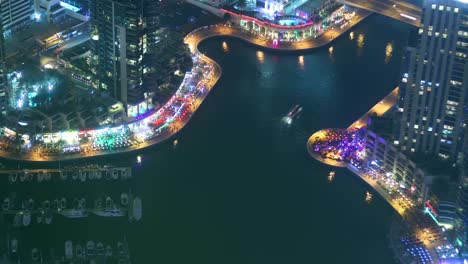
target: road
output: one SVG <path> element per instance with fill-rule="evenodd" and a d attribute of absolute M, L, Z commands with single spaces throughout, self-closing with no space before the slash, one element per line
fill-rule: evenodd
<path fill-rule="evenodd" d="M 407 2 L 395 0 L 345 0 L 345 4 L 372 11 L 398 20 L 415 26 L 419 28 L 422 14 L 422 8 Z"/>

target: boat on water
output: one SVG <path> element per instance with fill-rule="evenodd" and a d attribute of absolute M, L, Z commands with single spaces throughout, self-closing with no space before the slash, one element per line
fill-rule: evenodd
<path fill-rule="evenodd" d="M 31 213 L 29 211 L 25 211 L 23 214 L 22 220 L 23 226 L 29 226 L 31 222 Z"/>
<path fill-rule="evenodd" d="M 140 164 L 142 163 L 142 159 L 140 155 L 138 155 L 137 158 L 137 163 Z"/>
<path fill-rule="evenodd" d="M 86 245 L 86 251 L 88 256 L 92 256 L 96 253 L 94 252 L 95 250 L 95 245 L 94 241 L 88 241 Z"/>
<path fill-rule="evenodd" d="M 333 177 L 333 175 L 334 177 L 336 172 L 335 171 L 331 171 L 329 174 L 329 176 Z"/>
<path fill-rule="evenodd" d="M 13 238 L 10 243 L 10 249 L 11 253 L 17 253 L 18 249 L 18 240 L 15 238 Z"/>
<path fill-rule="evenodd" d="M 108 245 L 105 250 L 105 256 L 108 258 L 112 257 L 113 251 L 112 252 L 112 247 L 109 245 Z"/>
<path fill-rule="evenodd" d="M 371 201 L 373 197 L 372 193 L 371 193 L 368 191 L 366 191 L 366 199 L 365 197 L 366 202 L 370 202 Z"/>
<path fill-rule="evenodd" d="M 96 171 L 96 178 L 97 180 L 101 180 L 102 178 L 102 171 Z"/>
<path fill-rule="evenodd" d="M 2 204 L 2 209 L 3 211 L 7 211 L 10 210 L 11 205 L 10 198 L 6 197 L 8 198 L 5 198 Z"/>
<path fill-rule="evenodd" d="M 128 194 L 126 193 L 122 193 L 121 196 L 121 203 L 123 206 L 127 206 L 129 201 Z"/>
<path fill-rule="evenodd" d="M 25 182 L 23 181 L 27 180 L 27 175 L 28 177 L 27 172 L 22 172 L 24 173 L 20 173 L 19 180 L 20 178 L 20 182 Z"/>
<path fill-rule="evenodd" d="M 75 199 L 73 202 L 74 205 L 72 209 L 64 209 L 59 213 L 66 217 L 71 218 L 83 218 L 88 216 L 88 214 L 85 210 L 85 202 L 84 198 L 80 199 L 81 200 Z"/>
<path fill-rule="evenodd" d="M 80 180 L 81 182 L 85 182 L 87 177 L 86 172 L 84 171 L 80 171 Z"/>
<path fill-rule="evenodd" d="M 178 145 L 178 141 L 176 138 L 173 142 L 174 147 Z"/>
<path fill-rule="evenodd" d="M 133 201 L 133 218 L 138 221 L 141 220 L 142 216 L 142 202 L 140 198 L 139 197 L 135 197 Z"/>
<path fill-rule="evenodd" d="M 31 252 L 31 259 L 34 261 L 38 261 L 40 256 L 39 255 L 39 250 L 37 248 L 33 248 Z"/>
<path fill-rule="evenodd" d="M 117 180 L 119 176 L 118 171 L 114 169 L 113 171 L 112 169 L 112 178 L 113 180 Z"/>
<path fill-rule="evenodd" d="M 75 254 L 77 258 L 82 258 L 82 260 L 85 256 L 84 251 L 81 245 L 77 244 L 79 245 L 76 245 L 75 250 L 76 251 Z"/>
<path fill-rule="evenodd" d="M 29 210 L 33 210 L 34 208 L 34 201 L 31 197 L 28 201 L 28 208 Z"/>
<path fill-rule="evenodd" d="M 105 254 L 105 250 L 104 246 L 102 242 L 98 241 L 96 244 L 96 255 L 99 256 L 104 256 Z"/>
<path fill-rule="evenodd" d="M 72 241 L 68 240 L 65 243 L 65 258 L 68 259 L 72 259 L 73 257 L 73 245 Z"/>
<path fill-rule="evenodd" d="M 36 222 L 40 224 L 43 222 L 43 214 L 41 213 L 39 214 L 38 214 L 36 218 Z"/>
<path fill-rule="evenodd" d="M 75 172 L 72 173 L 72 180 L 77 180 L 79 176 L 79 173 L 75 171 Z"/>
<path fill-rule="evenodd" d="M 63 181 L 67 180 L 68 176 L 68 173 L 64 172 L 65 171 L 61 171 L 59 172 L 61 180 L 65 180 Z"/>
<path fill-rule="evenodd" d="M 98 216 L 107 217 L 120 217 L 125 215 L 124 211 L 123 211 L 118 207 L 116 206 L 114 202 L 110 197 L 106 197 L 105 206 L 104 208 L 101 208 L 101 210 L 98 209 L 93 212 Z"/>
<path fill-rule="evenodd" d="M 10 173 L 9 174 L 9 181 L 10 183 L 14 183 L 16 182 L 18 177 L 18 173 L 14 172 Z"/>
<path fill-rule="evenodd" d="M 300 105 L 295 105 L 288 113 L 284 118 L 283 120 L 288 124 L 292 124 L 293 120 L 302 112 L 302 107 L 298 106 Z"/>
<path fill-rule="evenodd" d="M 295 105 L 290 111 L 287 116 L 294 119 L 298 115 L 299 115 L 302 110 L 302 107 L 298 106 L 300 105 Z"/>
<path fill-rule="evenodd" d="M 22 222 L 22 214 L 21 214 L 18 212 L 17 212 L 14 217 L 13 220 L 13 226 L 16 227 L 20 227 Z"/>
<path fill-rule="evenodd" d="M 50 224 L 52 223 L 53 215 L 51 212 L 52 211 L 46 211 L 44 215 L 44 220 L 45 224 Z"/>
<path fill-rule="evenodd" d="M 37 175 L 37 180 L 39 183 L 43 181 L 44 180 L 44 176 L 43 172 L 38 172 Z"/>
<path fill-rule="evenodd" d="M 95 178 L 95 171 L 90 171 L 89 170 L 88 175 L 89 180 L 94 180 Z"/>
<path fill-rule="evenodd" d="M 61 198 L 60 203 L 60 210 L 62 210 L 66 208 L 67 207 L 67 203 L 66 198 Z"/>

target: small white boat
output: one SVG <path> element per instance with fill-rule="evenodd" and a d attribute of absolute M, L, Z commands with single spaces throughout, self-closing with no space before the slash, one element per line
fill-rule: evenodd
<path fill-rule="evenodd" d="M 37 248 L 33 248 L 31 252 L 31 259 L 34 261 L 38 261 L 39 259 L 39 252 Z"/>
<path fill-rule="evenodd" d="M 53 215 L 50 211 L 46 211 L 44 216 L 44 220 L 45 224 L 50 224 L 52 223 Z"/>
<path fill-rule="evenodd" d="M 112 257 L 112 252 L 113 254 L 112 249 L 112 248 L 109 244 L 106 248 L 105 252 L 105 256 L 108 258 Z"/>
<path fill-rule="evenodd" d="M 61 180 L 65 181 L 65 179 L 66 181 L 68 177 L 68 173 L 63 171 L 60 171 L 60 176 Z"/>
<path fill-rule="evenodd" d="M 43 221 L 43 214 L 41 213 L 42 214 L 38 214 L 36 218 L 36 222 L 39 224 L 41 224 Z"/>
<path fill-rule="evenodd" d="M 133 218 L 138 221 L 141 220 L 142 216 L 142 202 L 140 198 L 139 197 L 135 197 L 133 201 Z"/>
<path fill-rule="evenodd" d="M 72 241 L 68 240 L 65 243 L 65 258 L 68 259 L 72 259 L 73 257 L 73 245 Z"/>
<path fill-rule="evenodd" d="M 14 183 L 16 182 L 18 177 L 18 173 L 14 172 L 10 172 L 12 173 L 9 173 L 9 181 L 10 183 Z"/>
<path fill-rule="evenodd" d="M 20 214 L 19 212 L 15 214 L 13 221 L 13 226 L 16 227 L 20 227 L 22 222 L 22 214 Z"/>
<path fill-rule="evenodd" d="M 366 199 L 365 197 L 366 202 L 371 202 L 373 197 L 372 193 L 371 193 L 367 191 L 366 192 Z"/>
<path fill-rule="evenodd" d="M 88 175 L 89 180 L 94 180 L 95 176 L 95 172 L 94 171 L 90 171 L 89 170 Z"/>
<path fill-rule="evenodd" d="M 20 182 L 24 182 L 27 178 L 28 174 L 27 176 L 27 172 L 22 172 L 21 174 L 20 172 L 19 180 L 20 178 Z"/>
<path fill-rule="evenodd" d="M 176 138 L 173 142 L 173 145 L 174 147 L 178 145 L 178 141 Z"/>
<path fill-rule="evenodd" d="M 39 183 L 43 181 L 44 179 L 44 173 L 42 172 L 38 172 L 37 175 L 37 180 Z"/>
<path fill-rule="evenodd" d="M 24 227 L 25 225 L 25 227 L 30 225 L 31 221 L 31 213 L 29 211 L 25 211 L 23 214 L 22 221 Z"/>
<path fill-rule="evenodd" d="M 28 207 L 26 207 L 30 210 L 34 210 L 34 201 L 31 197 L 28 201 Z"/>
<path fill-rule="evenodd" d="M 137 158 L 137 163 L 140 164 L 142 163 L 142 159 L 140 155 L 138 155 Z"/>
<path fill-rule="evenodd" d="M 108 217 L 120 217 L 125 215 L 123 211 L 119 208 L 118 208 L 110 197 L 106 197 L 105 206 L 105 208 L 100 210 L 95 210 L 94 212 L 97 216 Z"/>
<path fill-rule="evenodd" d="M 102 171 L 96 171 L 96 178 L 97 180 L 101 180 L 102 178 Z"/>
<path fill-rule="evenodd" d="M 76 245 L 75 250 L 76 251 L 75 254 L 77 258 L 82 258 L 82 260 L 85 256 L 84 251 L 81 245 Z"/>
<path fill-rule="evenodd" d="M 67 208 L 67 203 L 66 198 L 61 198 L 60 203 L 60 209 L 62 210 Z"/>
<path fill-rule="evenodd" d="M 104 256 L 105 254 L 105 250 L 104 246 L 102 242 L 97 242 L 96 245 L 96 255 L 100 256 Z"/>
<path fill-rule="evenodd" d="M 9 211 L 11 206 L 10 200 L 11 199 L 7 197 L 7 198 L 4 199 L 2 206 L 2 210 L 5 211 Z"/>
<path fill-rule="evenodd" d="M 333 177 L 333 175 L 334 177 L 336 172 L 335 171 L 331 171 L 329 174 L 329 176 Z"/>
<path fill-rule="evenodd" d="M 96 253 L 94 252 L 95 250 L 95 245 L 94 241 L 88 241 L 86 245 L 86 251 L 88 256 L 92 256 Z"/>
<path fill-rule="evenodd" d="M 60 203 L 58 199 L 54 199 L 51 204 L 51 209 L 56 211 L 59 210 L 60 206 Z"/>
<path fill-rule="evenodd" d="M 128 194 L 126 193 L 122 193 L 121 196 L 121 203 L 123 206 L 127 206 L 129 201 Z"/>
<path fill-rule="evenodd" d="M 117 180 L 119 175 L 118 176 L 118 171 L 114 169 L 111 173 L 112 173 L 112 178 L 113 180 Z"/>
<path fill-rule="evenodd" d="M 79 176 L 79 172 L 78 174 L 76 171 L 72 173 L 72 180 L 77 180 Z"/>
<path fill-rule="evenodd" d="M 88 216 L 88 214 L 86 211 L 79 209 L 67 209 L 63 210 L 59 213 L 68 218 L 84 218 Z"/>
<path fill-rule="evenodd" d="M 18 249 L 18 240 L 15 238 L 13 238 L 10 243 L 10 249 L 11 253 L 17 253 Z"/>
<path fill-rule="evenodd" d="M 85 198 L 81 198 L 79 202 L 79 207 L 80 209 L 84 209 L 86 206 L 86 199 Z"/>
<path fill-rule="evenodd" d="M 80 180 L 81 182 L 85 182 L 87 177 L 86 176 L 86 172 L 84 171 L 80 171 Z"/>

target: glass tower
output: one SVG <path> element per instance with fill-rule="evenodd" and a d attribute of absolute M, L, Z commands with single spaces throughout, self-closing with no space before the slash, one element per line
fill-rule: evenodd
<path fill-rule="evenodd" d="M 99 79 L 99 87 L 110 92 L 128 108 L 136 108 L 146 100 L 144 94 L 152 84 L 144 82 L 145 74 L 151 72 L 152 65 L 156 60 L 151 59 L 151 47 L 157 43 L 156 32 L 159 27 L 159 1 L 147 0 L 90 0 L 91 32 L 94 70 Z"/>
<path fill-rule="evenodd" d="M 400 86 L 400 99 L 398 105 L 399 116 L 394 144 L 400 146 L 402 151 L 437 155 L 445 159 L 455 159 L 462 148 L 465 122 L 463 121 L 464 110 L 467 106 L 468 74 L 467 54 L 468 46 L 468 0 L 425 0 L 423 6 L 423 14 L 418 34 L 418 42 L 415 47 L 408 48 L 404 56 L 403 71 Z"/>

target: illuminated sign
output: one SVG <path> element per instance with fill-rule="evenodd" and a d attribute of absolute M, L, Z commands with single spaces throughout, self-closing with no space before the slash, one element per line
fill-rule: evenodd
<path fill-rule="evenodd" d="M 81 9 L 72 5 L 61 1 L 60 3 L 60 7 L 61 5 L 62 7 L 72 11 L 75 12 L 81 11 L 79 10 Z"/>

